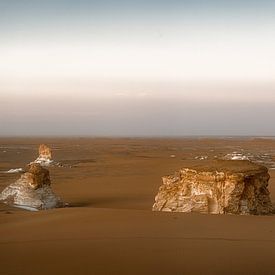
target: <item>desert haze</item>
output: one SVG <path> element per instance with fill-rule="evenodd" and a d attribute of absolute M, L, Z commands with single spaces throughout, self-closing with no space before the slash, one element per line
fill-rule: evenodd
<path fill-rule="evenodd" d="M 5 173 L 11 169 L 22 168 L 37 158 L 39 145 L 45 142 L 52 150 L 52 158 L 57 165 L 48 166 L 54 192 L 62 197 L 69 207 L 32 212 L 2 204 L 0 210 L 0 246 L 1 274 L 148 274 L 272 274 L 275 270 L 274 255 L 275 245 L 274 216 L 236 215 L 212 215 L 208 214 L 152 211 L 155 196 L 162 183 L 161 178 L 185 167 L 217 158 L 227 158 L 236 159 L 249 158 L 268 167 L 271 178 L 268 184 L 272 203 L 275 199 L 274 177 L 275 157 L 275 140 L 260 138 L 222 138 L 140 139 L 128 138 L 123 139 L 105 138 L 1 138 L 0 163 L 0 191 L 20 177 L 18 173 Z"/>
<path fill-rule="evenodd" d="M 168 0 L 46 0 L 0 0 L 0 275 L 42 274 L 145 275 L 212 274 L 275 274 L 275 50 L 275 0 L 269 0 Z"/>

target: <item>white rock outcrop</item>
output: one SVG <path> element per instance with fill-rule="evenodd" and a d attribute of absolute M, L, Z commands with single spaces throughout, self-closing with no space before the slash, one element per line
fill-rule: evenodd
<path fill-rule="evenodd" d="M 38 163 L 42 165 L 43 166 L 51 166 L 49 165 L 53 164 L 52 155 L 51 149 L 47 146 L 45 144 L 41 144 L 39 147 L 39 154 L 38 158 L 32 163 Z"/>
<path fill-rule="evenodd" d="M 163 182 L 156 197 L 153 207 L 153 211 L 191 212 L 195 212 L 215 214 L 253 214 L 257 215 L 266 214 L 271 214 L 274 210 L 269 196 L 268 183 L 270 177 L 267 168 L 263 166 L 255 164 L 249 161 L 241 160 L 218 160 L 216 161 L 202 161 L 194 164 L 187 168 L 183 168 L 174 175 L 163 177 Z"/>
<path fill-rule="evenodd" d="M 65 205 L 60 198 L 56 195 L 54 193 L 51 188 L 51 182 L 50 178 L 49 171 L 37 163 L 31 163 L 28 167 L 27 171 L 15 182 L 11 184 L 4 189 L 0 195 L 0 201 L 10 205 L 22 208 L 29 210 L 40 210 L 54 208 L 58 207 L 62 207 Z"/>

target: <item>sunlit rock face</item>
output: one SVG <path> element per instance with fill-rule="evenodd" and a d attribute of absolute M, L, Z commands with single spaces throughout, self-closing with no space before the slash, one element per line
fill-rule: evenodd
<path fill-rule="evenodd" d="M 38 163 L 42 165 L 43 166 L 49 166 L 53 163 L 51 149 L 47 146 L 45 144 L 41 144 L 39 147 L 39 154 L 38 158 L 34 161 L 34 163 Z"/>
<path fill-rule="evenodd" d="M 273 213 L 273 207 L 269 195 L 268 186 L 269 176 L 267 168 L 250 162 L 245 160 L 223 160 L 219 161 L 203 161 L 192 165 L 188 168 L 184 168 L 170 176 L 163 177 L 163 182 L 156 197 L 153 207 L 154 211 L 191 212 L 196 212 L 214 214 L 250 214 L 261 215 Z"/>
<path fill-rule="evenodd" d="M 28 209 L 29 210 L 38 210 L 54 208 L 59 207 L 63 207 L 64 205 L 60 198 L 54 194 L 51 188 L 51 182 L 50 178 L 49 171 L 37 163 L 33 163 L 28 166 L 27 171 L 14 183 L 5 188 L 0 195 L 0 201 L 15 206 Z"/>

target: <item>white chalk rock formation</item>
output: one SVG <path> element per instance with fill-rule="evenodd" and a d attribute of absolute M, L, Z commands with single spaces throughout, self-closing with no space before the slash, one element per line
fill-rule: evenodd
<path fill-rule="evenodd" d="M 39 154 L 38 158 L 34 161 L 34 163 L 38 163 L 42 165 L 43 166 L 51 166 L 49 165 L 53 164 L 51 149 L 47 146 L 45 144 L 41 144 L 39 147 Z"/>
<path fill-rule="evenodd" d="M 16 168 L 12 169 L 10 169 L 7 171 L 2 172 L 4 173 L 10 174 L 15 173 L 20 173 L 24 172 L 23 168 Z"/>
<path fill-rule="evenodd" d="M 223 157 L 222 159 L 227 160 L 250 160 L 248 156 L 247 156 L 242 153 L 238 152 L 235 152 L 228 154 Z"/>
<path fill-rule="evenodd" d="M 268 186 L 269 176 L 267 168 L 245 160 L 219 160 L 215 161 L 202 161 L 194 163 L 190 168 L 184 168 L 170 176 L 163 177 L 163 182 L 156 197 L 153 207 L 153 211 L 193 212 L 216 214 L 253 214 L 258 215 L 271 214 L 274 210 L 269 195 Z"/>
<path fill-rule="evenodd" d="M 58 207 L 62 207 L 65 205 L 59 197 L 55 195 L 51 188 L 51 183 L 50 178 L 49 171 L 37 163 L 31 163 L 26 172 L 15 182 L 11 184 L 3 190 L 0 196 L 0 201 L 14 206 L 24 208 L 28 210 L 38 210 L 54 208 Z"/>

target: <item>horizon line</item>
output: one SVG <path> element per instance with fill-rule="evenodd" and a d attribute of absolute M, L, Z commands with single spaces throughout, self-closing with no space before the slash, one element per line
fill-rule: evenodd
<path fill-rule="evenodd" d="M 163 139 L 177 139 L 200 138 L 230 138 L 234 139 L 243 138 L 253 138 L 270 139 L 274 139 L 275 135 L 77 135 L 69 134 L 67 135 L 0 135 L 0 139 L 7 138 L 47 138 L 45 139 L 51 138 L 55 138 L 59 139 L 66 138 L 80 138 L 86 139 L 84 138 L 97 139 L 156 139 L 154 138 Z"/>

